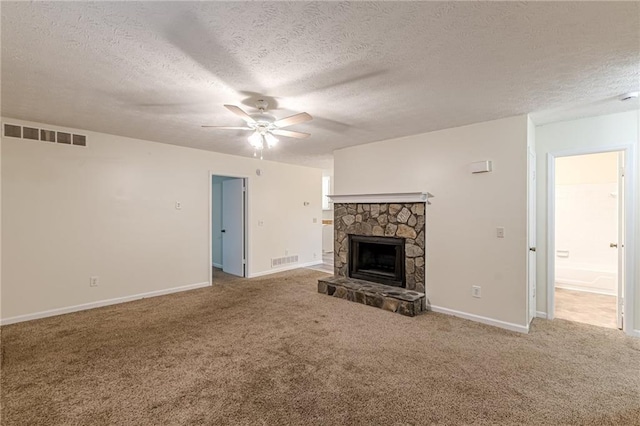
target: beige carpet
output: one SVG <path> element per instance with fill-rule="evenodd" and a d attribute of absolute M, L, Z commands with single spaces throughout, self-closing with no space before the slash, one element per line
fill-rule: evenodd
<path fill-rule="evenodd" d="M 529 335 L 515 333 L 435 313 L 410 318 L 316 293 L 316 280 L 323 272 L 300 270 L 246 281 L 217 276 L 215 287 L 2 327 L 2 425 L 376 425 L 570 425 L 640 425 L 640 339 L 627 338 L 619 331 L 563 321 L 537 321 Z"/>

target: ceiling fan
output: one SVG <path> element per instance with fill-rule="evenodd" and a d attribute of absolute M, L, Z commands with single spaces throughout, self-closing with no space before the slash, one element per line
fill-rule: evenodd
<path fill-rule="evenodd" d="M 276 119 L 273 115 L 265 113 L 269 103 L 261 99 L 256 102 L 259 113 L 249 114 L 237 106 L 231 105 L 224 105 L 227 109 L 241 118 L 247 123 L 245 127 L 215 126 L 205 125 L 201 127 L 210 128 L 232 130 L 248 130 L 253 132 L 248 139 L 249 142 L 254 149 L 254 156 L 257 156 L 257 151 L 260 151 L 260 157 L 262 160 L 262 152 L 265 147 L 271 148 L 277 144 L 278 140 L 274 135 L 296 138 L 306 138 L 311 135 L 308 133 L 299 132 L 282 129 L 286 127 L 312 120 L 312 116 L 305 112 L 300 113 L 281 119 Z"/>

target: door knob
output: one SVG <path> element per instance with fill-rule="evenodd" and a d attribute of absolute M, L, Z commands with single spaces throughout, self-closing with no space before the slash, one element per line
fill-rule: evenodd
<path fill-rule="evenodd" d="M 617 248 L 618 246 L 618 244 L 616 243 L 610 243 L 610 248 Z"/>

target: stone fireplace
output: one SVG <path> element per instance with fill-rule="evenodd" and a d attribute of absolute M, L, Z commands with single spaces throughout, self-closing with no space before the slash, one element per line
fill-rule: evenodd
<path fill-rule="evenodd" d="M 395 200 L 405 198 L 396 202 L 372 202 L 375 196 L 333 196 L 334 204 L 334 277 L 319 280 L 318 292 L 378 307 L 410 316 L 415 316 L 426 309 L 425 284 L 425 207 L 428 202 L 429 193 L 413 193 L 411 194 L 379 194 Z M 354 202 L 337 202 L 339 198 L 351 198 Z M 425 197 L 420 199 L 416 195 Z"/>
<path fill-rule="evenodd" d="M 425 292 L 425 202 L 418 203 L 348 203 L 334 203 L 334 271 L 336 276 L 349 277 L 349 236 L 388 237 L 403 239 L 404 243 L 404 256 L 405 288 L 421 292 Z"/>

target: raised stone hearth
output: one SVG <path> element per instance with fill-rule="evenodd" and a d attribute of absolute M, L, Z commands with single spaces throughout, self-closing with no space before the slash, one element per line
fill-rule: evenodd
<path fill-rule="evenodd" d="M 415 291 L 351 278 L 339 277 L 331 277 L 318 280 L 318 292 L 324 294 L 398 313 L 403 315 L 412 317 L 417 315 L 425 310 L 425 294 Z"/>
<path fill-rule="evenodd" d="M 318 280 L 318 292 L 409 316 L 415 316 L 426 310 L 425 281 L 425 208 L 430 194 L 420 193 L 417 199 L 412 194 L 382 194 L 385 198 L 396 200 L 400 197 L 410 196 L 404 202 L 388 203 L 373 202 L 376 195 L 360 196 L 338 196 L 345 201 L 351 201 L 344 198 L 357 199 L 357 203 L 346 202 L 334 204 L 334 277 Z"/>

